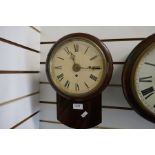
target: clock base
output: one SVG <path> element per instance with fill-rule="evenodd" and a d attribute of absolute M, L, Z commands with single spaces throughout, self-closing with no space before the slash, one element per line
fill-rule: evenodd
<path fill-rule="evenodd" d="M 66 99 L 58 94 L 57 95 L 57 119 L 62 123 L 72 128 L 81 129 L 87 128 L 91 128 L 101 123 L 102 119 L 102 113 L 101 94 L 95 97 L 90 100 L 80 102 L 76 103 L 74 101 Z"/>

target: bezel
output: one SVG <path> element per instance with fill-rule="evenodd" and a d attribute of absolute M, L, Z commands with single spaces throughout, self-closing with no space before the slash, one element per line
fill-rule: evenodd
<path fill-rule="evenodd" d="M 48 80 L 52 87 L 56 90 L 58 94 L 66 98 L 66 99 L 73 100 L 75 102 L 83 101 L 88 100 L 95 97 L 96 96 L 100 94 L 101 94 L 102 90 L 104 90 L 107 85 L 108 85 L 110 80 L 111 80 L 113 70 L 113 66 L 112 59 L 111 55 L 108 49 L 105 45 L 101 43 L 99 39 L 89 34 L 83 33 L 74 33 L 65 36 L 58 40 L 51 49 L 47 57 L 46 64 L 46 72 Z M 50 74 L 49 64 L 50 62 L 51 56 L 55 48 L 60 44 L 66 40 L 70 39 L 73 38 L 84 38 L 93 42 L 100 48 L 102 53 L 105 57 L 107 65 L 107 71 L 105 77 L 100 86 L 94 93 L 86 95 L 87 96 L 71 96 L 67 94 L 66 94 L 59 89 L 54 83 L 51 79 Z"/>
<path fill-rule="evenodd" d="M 127 100 L 132 107 L 133 107 L 136 112 L 146 119 L 150 121 L 155 123 L 155 114 L 154 114 L 150 111 L 141 103 L 140 98 L 139 98 L 137 93 L 136 92 L 135 85 L 134 71 L 136 70 L 135 68 L 137 64 L 142 57 L 148 50 L 151 45 L 155 43 L 155 34 L 152 35 L 145 39 L 136 46 L 130 54 L 127 59 L 124 66 L 122 76 L 122 84 L 124 95 Z"/>

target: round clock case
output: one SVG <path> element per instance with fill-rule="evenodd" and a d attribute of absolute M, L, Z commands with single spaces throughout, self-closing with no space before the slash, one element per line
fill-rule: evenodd
<path fill-rule="evenodd" d="M 155 50 L 155 34 L 152 35 L 145 39 L 136 46 L 128 57 L 126 61 L 123 69 L 122 80 L 122 85 L 124 94 L 126 98 L 129 103 L 134 109 L 136 112 L 146 119 L 152 122 L 155 122 L 155 102 L 154 98 L 155 94 L 155 58 L 153 61 Z"/>
<path fill-rule="evenodd" d="M 100 40 L 93 36 L 88 34 L 82 33 L 74 33 L 65 36 L 58 40 L 51 49 L 47 57 L 46 66 L 46 71 L 49 82 L 54 89 L 56 90 L 57 94 L 57 119 L 64 124 L 65 124 L 70 127 L 75 128 L 89 128 L 95 126 L 100 123 L 101 123 L 101 114 L 102 116 L 101 107 L 101 99 L 101 92 L 105 89 L 109 82 L 111 78 L 113 70 L 113 66 L 111 54 L 110 53 L 106 46 L 100 42 Z M 72 87 L 69 85 L 73 85 L 74 80 L 71 83 L 67 82 L 68 80 L 63 77 L 62 78 L 62 74 L 58 74 L 58 75 L 54 77 L 54 68 L 51 67 L 56 60 L 54 60 L 55 54 L 56 56 L 57 51 L 61 51 L 65 53 L 59 57 L 63 61 L 68 58 L 70 57 L 74 60 L 74 55 L 79 55 L 76 53 L 81 52 L 83 55 L 84 50 L 82 48 L 83 44 L 82 41 L 86 42 L 92 46 L 91 48 L 97 49 L 98 53 L 99 51 L 100 57 L 98 58 L 95 56 L 91 58 L 89 56 L 88 58 L 93 60 L 91 62 L 98 60 L 99 61 L 101 56 L 102 57 L 103 65 L 101 68 L 95 67 L 88 67 L 92 72 L 96 72 L 94 70 L 100 69 L 103 73 L 104 72 L 97 87 L 95 87 L 93 91 L 92 91 L 88 89 L 88 92 L 76 94 L 75 91 L 72 95 L 72 93 L 68 93 L 65 89 L 68 89 L 65 87 Z M 78 63 L 81 65 L 73 64 L 72 69 L 71 75 L 73 71 L 76 72 L 74 73 L 79 72 L 79 74 L 83 74 L 83 79 L 80 80 L 84 79 L 86 75 L 82 72 L 80 70 L 82 61 L 79 59 Z M 74 50 L 74 42 L 75 42 L 79 43 L 78 48 L 79 46 L 79 51 L 76 51 L 76 46 Z M 61 83 L 67 81 L 65 82 L 67 83 L 63 83 L 64 88 L 59 87 L 57 83 L 57 81 Z M 75 105 L 82 106 L 82 109 L 75 109 L 72 107 L 77 106 Z M 60 75 L 61 75 L 61 79 L 56 81 L 54 78 L 58 78 L 56 77 Z M 66 50 L 67 43 L 71 43 L 71 47 L 70 47 Z M 92 51 L 86 49 L 87 53 Z M 87 77 L 89 79 L 85 82 L 88 82 L 91 78 Z M 93 82 L 97 81 L 95 79 L 91 77 L 94 81 Z M 84 62 L 88 60 L 87 57 L 84 61 Z M 60 70 L 60 66 L 56 67 Z M 68 62 L 67 62 L 63 65 L 65 66 Z M 68 73 L 69 74 L 67 70 L 66 73 Z M 61 47 L 62 45 L 63 49 Z M 80 58 L 83 59 L 83 57 Z M 88 63 L 89 64 L 90 60 Z M 63 67 L 62 65 L 61 68 Z M 86 114 L 85 116 L 83 115 Z"/>
<path fill-rule="evenodd" d="M 54 88 L 57 92 L 59 94 L 64 97 L 68 99 L 71 99 L 78 102 L 80 101 L 87 100 L 91 98 L 92 98 L 100 93 L 108 84 L 111 78 L 113 69 L 112 60 L 110 53 L 106 46 L 100 42 L 100 40 L 93 36 L 88 34 L 82 33 L 75 33 L 65 36 L 57 41 L 50 51 L 47 57 L 46 70 L 47 76 L 50 83 Z M 100 85 L 94 92 L 86 94 L 87 95 L 78 94 L 80 95 L 71 95 L 64 92 L 60 90 L 58 86 L 56 85 L 52 79 L 50 71 L 50 62 L 52 58 L 52 55 L 57 47 L 58 47 L 64 42 L 67 40 L 71 39 L 75 39 L 73 38 L 80 38 L 85 40 L 85 39 L 97 45 L 100 50 L 101 54 L 105 57 L 106 64 L 105 69 L 105 75 L 100 84 Z M 64 54 L 65 56 L 65 52 L 64 50 Z M 89 53 L 89 50 L 88 51 Z"/>

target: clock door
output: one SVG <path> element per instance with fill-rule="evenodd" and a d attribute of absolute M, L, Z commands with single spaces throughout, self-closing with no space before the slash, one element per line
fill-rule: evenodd
<path fill-rule="evenodd" d="M 95 97 L 90 100 L 83 101 L 79 102 L 75 102 L 71 100 L 65 98 L 58 94 L 57 95 L 57 119 L 64 124 L 70 127 L 79 129 L 90 128 L 95 126 L 101 123 L 102 119 L 102 107 L 101 102 L 102 104 L 101 94 Z"/>

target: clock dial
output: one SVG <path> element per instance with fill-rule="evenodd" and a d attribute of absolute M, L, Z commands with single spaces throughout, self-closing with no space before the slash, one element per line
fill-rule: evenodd
<path fill-rule="evenodd" d="M 103 83 L 107 76 L 109 67 L 110 66 L 108 61 L 107 60 L 107 56 L 105 55 L 105 51 L 96 43 L 87 37 L 73 36 L 72 37 L 66 38 L 61 41 L 58 42 L 54 48 L 52 48 L 52 53 L 50 53 L 48 60 L 47 69 L 49 74 L 49 78 L 52 82 L 53 85 L 62 93 L 69 96 L 76 97 L 81 96 L 79 97 L 86 96 L 92 94 L 102 87 Z M 112 71 L 109 71 L 111 73 Z M 112 70 L 112 66 L 111 69 Z"/>
<path fill-rule="evenodd" d="M 125 64 L 123 71 L 122 77 L 122 81 L 123 91 L 126 98 L 134 109 L 137 112 L 142 116 L 147 119 L 153 122 L 155 122 L 155 33 L 144 40 L 138 45 L 135 47 L 129 56 Z"/>
<path fill-rule="evenodd" d="M 70 95 L 80 95 L 84 94 L 89 93 L 95 90 L 99 87 L 101 83 L 104 79 L 106 72 L 106 61 L 105 57 L 102 53 L 100 48 L 97 47 L 94 43 L 84 39 L 78 38 L 73 38 L 62 43 L 55 51 L 55 52 L 52 57 L 50 64 L 50 72 L 52 76 L 52 79 L 55 85 L 65 93 L 69 94 Z"/>
<path fill-rule="evenodd" d="M 135 81 L 134 85 L 136 93 L 137 98 L 138 96 L 139 101 L 144 107 L 145 108 L 154 115 L 155 115 L 155 44 L 154 44 L 148 48 L 145 53 L 145 54 L 141 56 L 140 61 L 139 59 L 135 67 L 136 68 L 133 74 L 134 74 Z"/>

